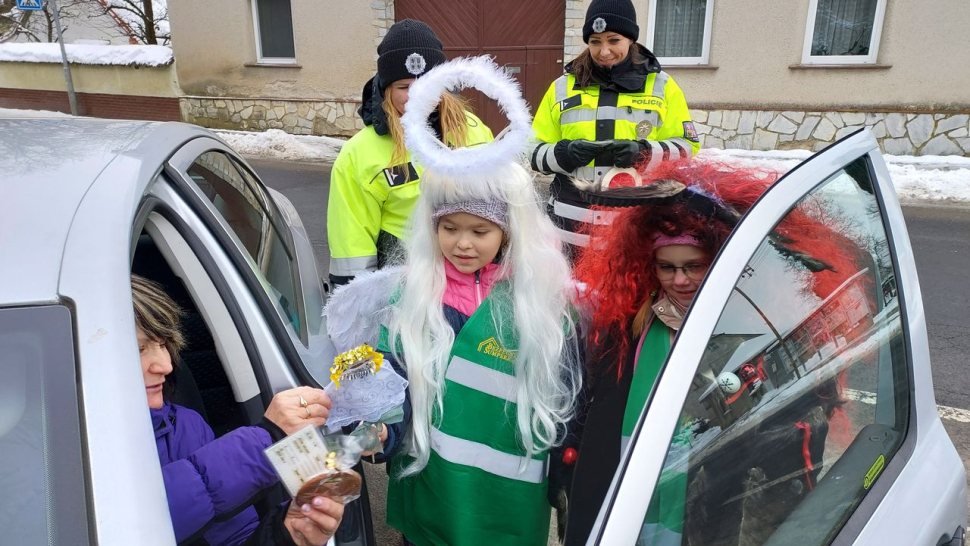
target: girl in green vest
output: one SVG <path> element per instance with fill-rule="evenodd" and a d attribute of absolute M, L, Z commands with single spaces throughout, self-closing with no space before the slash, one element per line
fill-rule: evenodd
<path fill-rule="evenodd" d="M 392 318 L 382 331 L 379 349 L 408 376 L 410 419 L 405 428 L 403 444 L 391 461 L 387 521 L 416 546 L 544 546 L 548 541 L 550 517 L 548 465 L 550 449 L 562 442 L 582 384 L 571 302 L 574 288 L 560 239 L 542 208 L 530 175 L 519 164 L 508 162 L 461 176 L 426 170 L 406 246 L 406 267 L 400 287 L 393 299 Z"/>

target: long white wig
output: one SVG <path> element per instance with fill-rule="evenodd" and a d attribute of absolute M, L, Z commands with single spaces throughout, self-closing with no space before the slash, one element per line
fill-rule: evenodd
<path fill-rule="evenodd" d="M 442 204 L 477 199 L 501 199 L 508 203 L 508 234 L 500 259 L 501 276 L 511 281 L 513 319 L 519 345 L 514 362 L 516 381 L 516 423 L 521 444 L 530 457 L 562 442 L 566 424 L 574 415 L 582 377 L 574 322 L 571 310 L 571 270 L 562 250 L 562 243 L 539 198 L 530 175 L 520 164 L 509 162 L 486 171 L 459 176 L 426 170 L 421 180 L 422 191 L 411 217 L 410 232 L 405 244 L 406 268 L 400 299 L 393 310 L 389 328 L 390 340 L 399 340 L 395 352 L 408 371 L 413 416 L 404 447 L 416 460 L 402 472 L 406 476 L 420 472 L 429 461 L 433 415 L 443 415 L 445 376 L 455 335 L 444 316 L 442 303 L 446 282 L 445 268 L 432 219 L 433 211 Z M 509 313 L 498 312 L 495 318 L 497 331 L 503 331 L 501 317 Z"/>

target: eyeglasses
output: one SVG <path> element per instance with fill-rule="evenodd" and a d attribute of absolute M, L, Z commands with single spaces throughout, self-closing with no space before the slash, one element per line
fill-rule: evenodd
<path fill-rule="evenodd" d="M 682 271 L 687 278 L 696 281 L 702 281 L 710 267 L 709 263 L 690 263 L 683 266 L 675 266 L 671 264 L 659 263 L 654 266 L 655 273 L 659 280 L 667 281 L 675 277 L 678 270 Z"/>

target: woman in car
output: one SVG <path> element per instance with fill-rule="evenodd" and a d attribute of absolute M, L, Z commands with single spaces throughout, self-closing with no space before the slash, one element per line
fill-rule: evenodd
<path fill-rule="evenodd" d="M 251 504 L 262 491 L 278 483 L 278 477 L 262 451 L 273 443 L 309 425 L 319 426 L 325 424 L 331 405 L 329 398 L 322 390 L 303 387 L 282 391 L 275 396 L 258 426 L 241 427 L 217 439 L 208 425 L 197 412 L 170 402 L 175 387 L 172 374 L 179 368 L 178 354 L 185 344 L 179 326 L 180 308 L 155 282 L 132 274 L 131 283 L 137 338 L 147 397 L 175 535 L 179 544 L 203 537 L 209 545 L 279 545 L 316 546 L 325 544 L 337 529 L 343 514 L 343 504 L 320 496 L 298 510 L 288 510 L 290 502 L 282 503 L 260 519 Z"/>

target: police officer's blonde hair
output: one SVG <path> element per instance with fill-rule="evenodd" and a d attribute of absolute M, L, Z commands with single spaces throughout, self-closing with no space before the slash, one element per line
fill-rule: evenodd
<path fill-rule="evenodd" d="M 447 144 L 453 148 L 467 147 L 468 139 L 468 122 L 466 114 L 467 107 L 465 101 L 459 96 L 447 93 L 441 97 L 441 102 L 438 108 L 442 132 L 442 136 L 447 139 Z M 383 108 L 387 116 L 389 130 L 394 142 L 394 146 L 389 167 L 403 164 L 407 162 L 408 153 L 404 141 L 404 131 L 400 121 L 400 116 L 391 101 L 391 94 L 388 90 L 385 94 Z M 410 172 L 406 171 L 404 175 L 408 176 Z"/>

